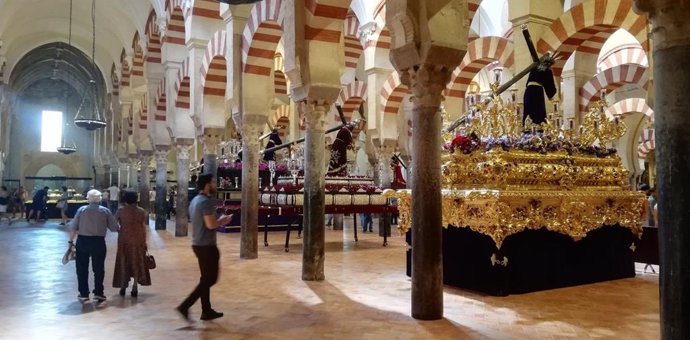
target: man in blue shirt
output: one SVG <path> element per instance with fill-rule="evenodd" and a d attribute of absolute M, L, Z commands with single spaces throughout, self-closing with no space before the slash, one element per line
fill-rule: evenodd
<path fill-rule="evenodd" d="M 199 283 L 194 290 L 176 309 L 185 320 L 189 321 L 189 309 L 197 300 L 201 298 L 202 309 L 201 320 L 212 320 L 223 316 L 223 314 L 212 309 L 210 301 L 210 287 L 216 283 L 218 278 L 220 254 L 216 244 L 216 229 L 230 222 L 232 215 L 222 215 L 216 218 L 216 200 L 213 196 L 217 188 L 216 180 L 212 174 L 203 174 L 198 177 L 196 184 L 199 192 L 189 204 L 189 214 L 193 230 L 192 243 L 192 248 L 198 260 L 201 276 Z"/>
<path fill-rule="evenodd" d="M 82 302 L 87 302 L 89 298 L 88 272 L 89 264 L 89 259 L 91 259 L 93 274 L 94 272 L 94 297 L 98 302 L 102 302 L 106 300 L 103 283 L 105 274 L 104 265 L 106 254 L 105 236 L 108 229 L 114 232 L 119 232 L 119 225 L 109 209 L 100 205 L 102 197 L 98 190 L 89 190 L 87 194 L 88 205 L 80 207 L 76 213 L 71 225 L 72 230 L 70 234 L 69 243 L 72 244 L 75 237 L 78 235 L 76 246 L 76 271 L 78 279 L 78 284 L 79 294 L 78 299 Z"/>

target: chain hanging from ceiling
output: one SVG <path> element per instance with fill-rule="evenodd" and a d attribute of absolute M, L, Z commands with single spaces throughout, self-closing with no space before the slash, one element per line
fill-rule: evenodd
<path fill-rule="evenodd" d="M 69 129 L 64 129 L 63 132 L 61 147 L 60 145 L 56 150 L 60 153 L 67 155 L 71 154 L 77 151 L 76 144 L 72 139 L 72 144 L 67 144 L 66 131 Z M 72 18 L 73 0 L 70 0 L 69 20 L 68 41 L 68 45 L 71 49 L 72 22 Z M 65 110 L 64 108 L 65 115 L 67 115 L 69 108 L 68 94 L 65 92 Z M 66 74 L 68 81 L 70 72 L 68 70 Z M 65 123 L 65 127 L 69 127 L 69 123 Z"/>

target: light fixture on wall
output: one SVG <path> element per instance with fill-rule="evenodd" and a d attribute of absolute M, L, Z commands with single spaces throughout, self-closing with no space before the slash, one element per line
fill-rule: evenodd
<path fill-rule="evenodd" d="M 99 109 L 98 90 L 95 80 L 92 79 L 89 81 L 91 89 L 91 99 L 87 101 L 87 96 L 84 96 L 78 110 L 74 121 L 76 125 L 87 130 L 92 131 L 107 126 L 106 120 L 102 119 Z M 92 19 L 92 64 L 94 72 L 98 70 L 95 61 L 95 0 L 92 0 L 92 11 L 91 15 Z"/>

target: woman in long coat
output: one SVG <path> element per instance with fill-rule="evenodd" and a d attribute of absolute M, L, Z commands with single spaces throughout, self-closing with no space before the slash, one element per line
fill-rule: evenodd
<path fill-rule="evenodd" d="M 145 286 L 151 285 L 150 273 L 145 260 L 147 249 L 147 241 L 148 216 L 145 210 L 137 206 L 137 192 L 127 191 L 123 196 L 125 206 L 117 210 L 115 216 L 120 225 L 120 230 L 118 238 L 118 247 L 113 278 L 113 287 L 120 288 L 119 295 L 124 296 L 131 277 L 133 280 L 133 286 L 131 292 L 132 297 L 138 297 L 138 284 Z"/>

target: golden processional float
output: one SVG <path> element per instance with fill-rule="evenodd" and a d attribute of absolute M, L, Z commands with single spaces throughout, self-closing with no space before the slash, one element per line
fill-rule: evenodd
<path fill-rule="evenodd" d="M 573 119 L 566 121 L 560 112 L 556 100 L 545 122 L 536 125 L 528 117 L 523 125 L 523 106 L 516 101 L 516 89 L 504 98 L 500 94 L 530 70 L 526 70 L 501 87 L 499 75 L 491 86 L 492 94 L 481 101 L 469 96 L 469 110 L 463 117 L 449 124 L 444 110 L 442 170 L 442 210 L 445 283 L 498 295 L 505 295 L 634 276 L 632 253 L 635 248 L 634 242 L 642 234 L 641 215 L 644 194 L 630 190 L 629 171 L 625 168 L 612 145 L 627 132 L 625 124 L 617 118 L 607 116 L 605 94 L 581 118 L 579 127 L 575 129 Z M 411 227 L 411 190 L 389 191 L 384 194 L 398 199 L 399 229 L 404 235 Z M 603 228 L 616 228 L 612 235 L 607 229 L 583 243 L 591 233 Z M 512 235 L 515 242 L 506 244 Z M 549 57 L 544 55 L 537 63 Z"/>

